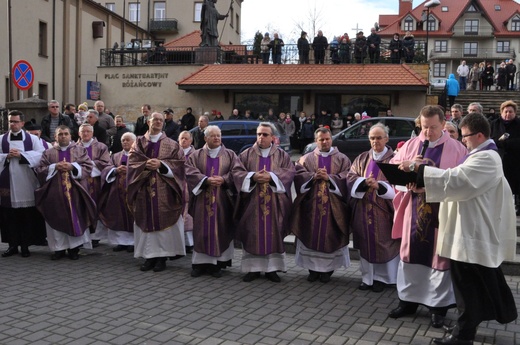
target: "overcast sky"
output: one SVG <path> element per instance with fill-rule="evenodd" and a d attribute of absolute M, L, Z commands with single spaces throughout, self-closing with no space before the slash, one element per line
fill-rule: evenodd
<path fill-rule="evenodd" d="M 312 40 L 313 31 L 310 18 L 318 18 L 316 31 L 321 29 L 330 42 L 334 36 L 339 36 L 346 32 L 351 38 L 355 37 L 356 27 L 364 31 L 366 36 L 370 33 L 370 29 L 379 18 L 379 14 L 397 14 L 399 1 L 395 0 L 245 0 L 242 4 L 242 42 L 252 40 L 256 31 L 264 32 L 270 32 L 271 36 L 273 32 L 279 32 L 285 43 L 297 42 L 301 31 L 297 24 L 302 24 L 308 34 L 310 40 Z M 413 5 L 418 6 L 421 1 L 415 0 Z M 225 3 L 231 0 L 218 0 Z M 311 15 L 315 12 L 316 16 Z"/>

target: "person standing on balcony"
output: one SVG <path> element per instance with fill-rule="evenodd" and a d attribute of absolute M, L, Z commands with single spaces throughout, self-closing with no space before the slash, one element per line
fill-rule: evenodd
<path fill-rule="evenodd" d="M 201 23 L 200 27 L 201 31 L 201 42 L 200 46 L 204 46 L 215 47 L 219 45 L 218 38 L 218 21 L 228 17 L 228 14 L 224 15 L 219 14 L 219 13 L 215 6 L 218 0 L 205 0 L 202 6 L 201 13 Z"/>
<path fill-rule="evenodd" d="M 268 45 L 272 52 L 272 58 L 273 64 L 281 64 L 282 50 L 282 46 L 283 48 L 284 44 L 283 40 L 279 37 L 278 33 L 274 33 L 274 38 Z"/>
<path fill-rule="evenodd" d="M 482 76 L 483 82 L 483 86 L 484 90 L 491 90 L 491 87 L 494 83 L 494 69 L 492 66 L 491 62 L 487 62 L 486 66 L 483 71 Z"/>
<path fill-rule="evenodd" d="M 309 55 L 310 47 L 309 43 L 307 39 L 307 33 L 304 31 L 301 32 L 301 37 L 299 38 L 297 42 L 297 46 L 299 54 L 299 63 L 302 64 L 309 64 Z"/>
<path fill-rule="evenodd" d="M 402 51 L 403 49 L 402 42 L 399 37 L 399 33 L 394 33 L 394 36 L 389 45 L 389 49 L 391 53 L 391 60 L 392 64 L 399 64 L 401 61 Z"/>
<path fill-rule="evenodd" d="M 271 43 L 270 37 L 268 32 L 266 32 L 261 42 L 261 49 L 262 63 L 265 64 L 269 64 L 269 58 L 270 52 L 269 54 L 270 49 L 269 47 L 270 41 Z"/>
<path fill-rule="evenodd" d="M 367 42 L 370 61 L 370 63 L 379 63 L 380 55 L 380 51 L 381 37 L 376 33 L 376 29 L 372 27 L 371 32 L 371 33 L 367 38 Z"/>
<path fill-rule="evenodd" d="M 406 63 L 412 63 L 415 55 L 415 42 L 414 37 L 411 33 L 410 31 L 407 31 L 404 38 L 403 39 L 402 43 L 403 49 L 403 54 Z"/>
<path fill-rule="evenodd" d="M 463 60 L 459 66 L 458 65 L 457 71 L 456 71 L 459 78 L 460 90 L 462 91 L 466 90 L 467 78 L 469 74 L 470 71 L 468 66 L 466 65 L 466 61 Z"/>
<path fill-rule="evenodd" d="M 316 64 L 324 64 L 325 52 L 328 46 L 328 41 L 327 39 L 324 35 L 323 37 L 323 33 L 320 29 L 317 36 L 314 39 L 312 43 L 312 48 L 314 49 L 315 63 Z"/>
<path fill-rule="evenodd" d="M 468 78 L 469 78 L 470 85 L 470 89 L 473 90 L 477 90 L 477 84 L 480 78 L 480 71 L 479 67 L 477 63 L 474 63 L 474 64 L 471 70 L 470 70 Z"/>
<path fill-rule="evenodd" d="M 363 63 L 367 55 L 367 41 L 362 31 L 361 31 L 357 33 L 356 38 L 354 45 L 354 56 L 357 64 Z"/>

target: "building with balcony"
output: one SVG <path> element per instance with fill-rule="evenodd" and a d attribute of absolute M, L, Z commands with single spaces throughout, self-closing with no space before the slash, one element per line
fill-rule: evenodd
<path fill-rule="evenodd" d="M 411 0 L 399 0 L 399 13 L 395 15 L 379 15 L 380 36 L 384 39 L 390 40 L 395 32 L 402 36 L 409 30 L 414 36 L 416 44 L 416 49 L 424 51 L 428 47 L 427 55 L 430 63 L 431 77 L 444 78 L 455 72 L 462 59 L 470 66 L 483 61 L 491 61 L 494 66 L 498 66 L 503 60 L 516 58 L 516 53 L 520 48 L 520 4 L 512 0 L 440 0 L 440 5 L 426 9 L 425 4 L 429 1 L 423 1 L 414 8 Z"/>

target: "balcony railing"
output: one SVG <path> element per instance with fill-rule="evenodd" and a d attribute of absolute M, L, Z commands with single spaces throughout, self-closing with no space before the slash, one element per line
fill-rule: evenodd
<path fill-rule="evenodd" d="M 431 50 L 429 55 L 430 59 L 460 59 L 465 58 L 481 60 L 503 60 L 508 59 L 515 58 L 516 54 L 514 49 L 510 48 L 508 51 L 502 52 L 497 52 L 496 49 L 477 48 L 477 49 L 451 48 L 444 51 L 439 51 Z"/>
<path fill-rule="evenodd" d="M 117 66 L 136 65 L 159 64 L 193 64 L 210 63 L 205 59 L 200 56 L 206 54 L 212 48 L 187 46 L 186 47 L 164 48 L 154 48 L 142 49 L 138 47 L 121 49 L 102 49 L 100 52 L 100 66 Z M 262 64 L 262 57 L 260 53 L 255 51 L 253 45 L 226 45 L 217 49 L 218 53 L 211 56 L 215 59 L 211 63 L 230 64 Z M 299 64 L 299 52 L 296 44 L 286 44 L 282 49 L 282 64 Z M 387 48 L 388 43 L 381 43 L 380 63 L 390 63 L 390 53 Z M 335 63 L 334 55 L 329 46 L 325 53 L 325 64 L 331 64 Z M 416 49 L 416 57 L 420 60 L 424 57 L 420 47 Z M 309 55 L 310 64 L 314 63 L 314 52 L 311 48 Z M 350 63 L 354 63 L 353 49 L 351 47 L 350 54 Z M 272 58 L 270 54 L 268 63 L 272 63 Z M 368 55 L 364 63 L 369 62 Z"/>
<path fill-rule="evenodd" d="M 177 19 L 173 18 L 166 18 L 162 19 L 154 19 L 150 20 L 149 25 L 150 31 L 156 33 L 160 32 L 177 33 L 178 31 L 178 23 Z"/>

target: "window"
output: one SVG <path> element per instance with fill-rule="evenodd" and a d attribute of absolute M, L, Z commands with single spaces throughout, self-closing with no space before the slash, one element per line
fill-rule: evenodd
<path fill-rule="evenodd" d="M 441 9 L 442 12 L 448 12 L 448 6 L 442 6 Z"/>
<path fill-rule="evenodd" d="M 467 12 L 478 12 L 477 8 L 472 4 L 468 9 Z"/>
<path fill-rule="evenodd" d="M 446 72 L 447 64 L 445 63 L 435 63 L 433 66 L 433 76 L 436 77 L 446 77 Z"/>
<path fill-rule="evenodd" d="M 113 12 L 115 12 L 115 3 L 106 3 L 105 6 L 107 9 Z"/>
<path fill-rule="evenodd" d="M 239 14 L 236 14 L 236 32 L 239 33 L 240 33 L 240 31 L 239 24 L 240 26 Z"/>
<path fill-rule="evenodd" d="M 47 57 L 47 36 L 48 38 L 47 31 L 47 23 L 40 21 L 39 24 L 39 48 L 38 52 L 39 56 L 42 56 Z"/>
<path fill-rule="evenodd" d="M 154 20 L 162 20 L 166 19 L 166 3 L 162 1 L 158 2 L 154 2 Z"/>
<path fill-rule="evenodd" d="M 412 18 L 408 16 L 405 20 L 404 22 L 403 31 L 413 31 L 413 20 Z"/>
<path fill-rule="evenodd" d="M 197 2 L 195 3 L 194 4 L 194 22 L 201 22 L 201 17 L 202 3 Z"/>
<path fill-rule="evenodd" d="M 466 19 L 465 22 L 464 31 L 466 35 L 476 35 L 478 34 L 479 26 L 479 21 L 475 19 Z"/>
<path fill-rule="evenodd" d="M 436 20 L 434 16 L 430 15 L 429 18 L 429 20 L 427 24 L 428 25 L 428 29 L 427 30 L 431 32 L 432 31 L 436 31 L 437 29 L 437 25 Z"/>
<path fill-rule="evenodd" d="M 494 9 L 495 7 L 495 11 L 501 11 L 501 6 L 499 5 L 495 5 Z"/>
<path fill-rule="evenodd" d="M 519 16 L 515 16 L 517 17 L 514 17 L 511 23 L 511 31 L 516 31 L 516 32 L 520 31 L 520 18 Z"/>
<path fill-rule="evenodd" d="M 129 3 L 129 21 L 134 22 L 139 22 L 141 13 L 140 12 L 140 3 Z"/>
<path fill-rule="evenodd" d="M 49 99 L 48 96 L 48 86 L 47 84 L 39 83 L 38 86 L 38 97 L 41 99 Z"/>
<path fill-rule="evenodd" d="M 510 51 L 510 41 L 497 41 L 497 53 L 509 53 Z"/>
<path fill-rule="evenodd" d="M 472 56 L 476 57 L 478 54 L 478 43 L 476 42 L 465 42 L 464 44 L 464 48 L 463 55 L 466 56 Z"/>
<path fill-rule="evenodd" d="M 233 29 L 234 25 L 234 12 L 233 8 L 230 8 L 229 19 L 230 17 L 230 27 L 232 27 Z"/>
<path fill-rule="evenodd" d="M 434 43 L 434 51 L 437 52 L 447 52 L 447 47 L 448 41 L 446 40 L 436 40 Z"/>
<path fill-rule="evenodd" d="M 236 136 L 243 135 L 245 134 L 244 125 L 242 124 L 235 124 L 224 123 L 221 127 L 221 135 L 222 137 L 227 136 Z"/>

